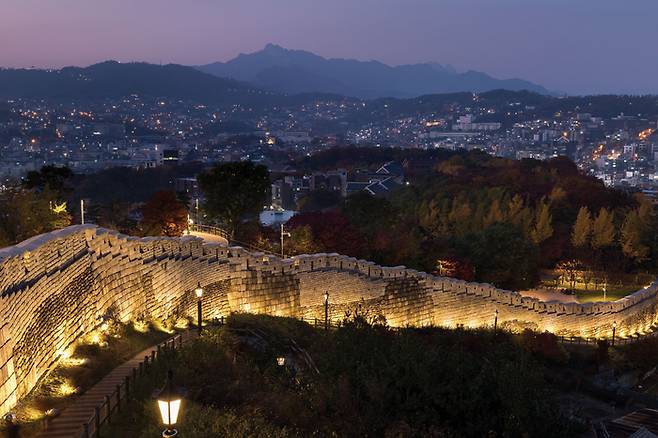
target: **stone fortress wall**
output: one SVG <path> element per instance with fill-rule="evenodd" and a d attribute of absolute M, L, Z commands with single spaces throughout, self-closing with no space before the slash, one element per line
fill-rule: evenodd
<path fill-rule="evenodd" d="M 656 319 L 658 286 L 657 282 L 616 302 L 586 304 L 544 302 L 487 285 L 439 277 L 401 267 L 382 267 L 373 263 L 335 254 L 302 255 L 286 259 L 249 252 L 242 248 L 203 244 L 200 238 L 134 238 L 90 225 L 81 225 L 38 236 L 12 247 L 0 249 L 0 415 L 8 412 L 78 340 L 99 328 L 105 319 L 112 317 L 125 321 L 144 319 L 174 320 L 183 317 L 196 317 L 196 298 L 193 291 L 199 281 L 204 288 L 204 319 L 212 319 L 235 311 L 324 319 L 324 293 L 328 291 L 330 318 L 341 321 L 347 314 L 357 311 L 370 317 L 382 315 L 390 326 L 492 326 L 497 310 L 499 327 L 518 331 L 525 327 L 567 336 L 610 337 L 613 322 L 617 322 L 617 334 L 622 336 L 649 331 Z"/>

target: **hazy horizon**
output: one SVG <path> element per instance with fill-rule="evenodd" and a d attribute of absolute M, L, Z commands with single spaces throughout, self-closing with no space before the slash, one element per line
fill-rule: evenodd
<path fill-rule="evenodd" d="M 655 23 L 658 1 L 642 0 L 626 3 L 610 0 L 574 2 L 563 0 L 529 2 L 520 0 L 377 0 L 321 2 L 308 7 L 308 0 L 242 0 L 179 2 L 172 0 L 117 0 L 101 3 L 78 0 L 5 0 L 0 10 L 0 66 L 58 68 L 71 65 L 84 66 L 108 60 L 199 65 L 232 59 L 240 53 L 251 53 L 271 42 L 290 49 L 306 50 L 327 58 L 345 58 L 380 61 L 392 65 L 432 62 L 451 65 L 459 71 L 478 70 L 500 79 L 519 78 L 534 82 L 551 90 L 573 94 L 637 93 L 658 93 L 658 59 L 655 55 L 658 27 Z"/>

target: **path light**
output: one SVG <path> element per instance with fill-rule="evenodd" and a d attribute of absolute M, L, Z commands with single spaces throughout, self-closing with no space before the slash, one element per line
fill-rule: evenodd
<path fill-rule="evenodd" d="M 324 300 L 325 320 L 325 330 L 328 330 L 328 311 L 329 295 L 328 291 L 325 291 L 324 296 Z"/>
<path fill-rule="evenodd" d="M 285 364 L 285 357 L 281 356 L 280 356 L 276 358 L 277 362 L 277 365 L 280 366 L 284 366 Z"/>
<path fill-rule="evenodd" d="M 174 427 L 177 421 L 182 401 L 182 395 L 178 392 L 174 390 L 173 383 L 173 371 L 169 370 L 168 373 L 167 382 L 158 395 L 158 406 L 161 416 L 163 424 L 167 427 L 162 434 L 162 438 L 169 438 L 177 436 L 178 432 Z"/>
<path fill-rule="evenodd" d="M 613 321 L 612 328 L 613 326 L 612 337 L 612 346 L 616 345 L 615 344 L 616 327 L 617 325 L 616 321 Z"/>
<path fill-rule="evenodd" d="M 202 299 L 204 291 L 199 282 L 198 281 L 197 288 L 195 289 L 195 293 L 197 297 L 198 323 L 198 332 L 199 336 L 201 335 L 202 327 Z"/>

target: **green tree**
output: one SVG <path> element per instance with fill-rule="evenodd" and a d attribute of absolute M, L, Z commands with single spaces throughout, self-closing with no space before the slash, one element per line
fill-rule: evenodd
<path fill-rule="evenodd" d="M 51 200 L 53 196 L 47 186 L 41 194 L 33 190 L 17 189 L 11 189 L 4 192 L 0 198 L 0 232 L 0 238 L 6 244 L 16 243 L 37 235 L 69 226 L 71 222 L 71 218 L 66 209 L 66 203 L 58 204 Z"/>
<path fill-rule="evenodd" d="M 352 224 L 367 234 L 372 235 L 379 229 L 389 227 L 395 224 L 397 214 L 396 210 L 387 199 L 377 198 L 364 191 L 352 195 L 346 198 L 343 204 L 342 212 Z M 434 206 L 435 202 L 431 200 L 429 209 L 432 210 L 426 214 L 429 218 L 426 221 L 431 222 L 438 221 L 438 214 L 434 211 L 439 209 Z"/>
<path fill-rule="evenodd" d="M 231 234 L 235 233 L 242 220 L 256 217 L 268 200 L 270 189 L 269 173 L 266 167 L 249 161 L 221 164 L 216 165 L 209 170 L 198 175 L 198 183 L 205 196 L 204 209 L 207 215 L 213 220 L 226 228 Z"/>
<path fill-rule="evenodd" d="M 301 254 L 311 254 L 319 252 L 322 250 L 320 245 L 314 241 L 313 234 L 310 226 L 306 225 L 297 227 L 291 230 L 291 234 L 290 238 L 286 239 L 284 243 L 286 252 L 288 254 L 296 255 Z"/>
<path fill-rule="evenodd" d="M 532 286 L 536 280 L 538 265 L 538 254 L 537 247 L 527 240 L 520 230 L 515 225 L 504 223 L 497 223 L 476 234 L 469 235 L 461 240 L 461 250 L 464 257 L 470 259 L 474 264 L 476 277 L 478 281 L 491 283 L 503 288 L 520 289 Z"/>
<path fill-rule="evenodd" d="M 538 245 L 545 241 L 553 235 L 552 218 L 549 205 L 545 202 L 541 202 L 537 210 L 536 215 L 535 224 L 531 236 L 533 241 Z"/>
<path fill-rule="evenodd" d="M 601 208 L 598 215 L 594 220 L 592 226 L 592 232 L 591 245 L 593 249 L 598 250 L 613 246 L 615 239 L 615 228 L 613 220 L 613 214 L 605 208 Z"/>
<path fill-rule="evenodd" d="M 579 210 L 576 221 L 573 227 L 571 238 L 572 245 L 578 248 L 583 247 L 589 244 L 592 231 L 592 222 L 590 213 L 587 207 L 583 206 Z"/>
<path fill-rule="evenodd" d="M 304 212 L 320 211 L 329 208 L 337 206 L 341 201 L 341 195 L 337 192 L 324 189 L 319 189 L 311 192 L 299 200 L 299 211 Z"/>
<path fill-rule="evenodd" d="M 24 181 L 22 182 L 24 187 L 31 190 L 34 189 L 42 190 L 47 187 L 56 193 L 56 196 L 61 197 L 66 192 L 70 190 L 69 183 L 73 176 L 73 172 L 67 167 L 61 167 L 48 165 L 42 167 L 40 171 L 32 171 L 28 172 Z"/>

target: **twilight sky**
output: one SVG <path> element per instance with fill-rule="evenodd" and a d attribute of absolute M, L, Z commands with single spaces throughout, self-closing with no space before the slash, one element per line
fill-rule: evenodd
<path fill-rule="evenodd" d="M 638 92 L 658 92 L 658 0 L 201 0 L 0 0 L 0 66 L 11 67 L 85 65 L 108 59 L 188 64 L 200 64 L 229 59 L 242 52 L 254 52 L 270 42 L 289 48 L 309 50 L 323 56 L 378 60 L 391 64 L 400 64 L 430 61 L 453 65 L 460 71 L 471 69 L 483 71 L 500 78 L 518 77 L 536 82 L 550 89 L 573 93 Z"/>

